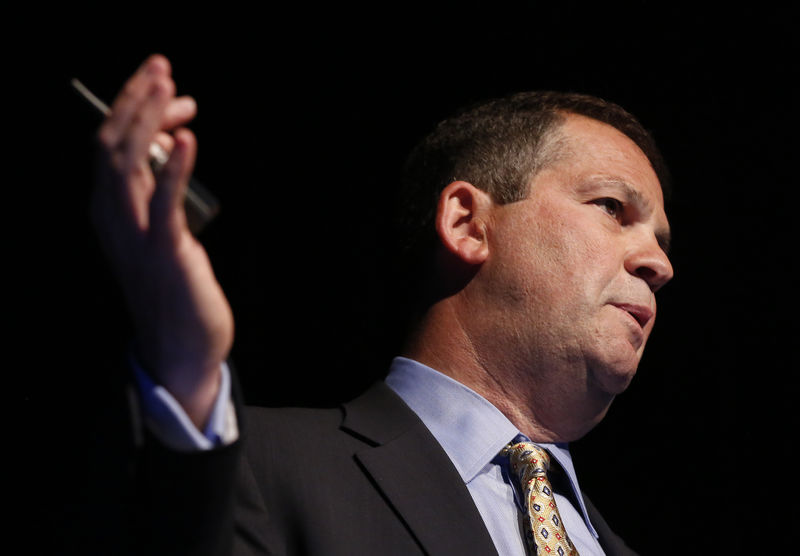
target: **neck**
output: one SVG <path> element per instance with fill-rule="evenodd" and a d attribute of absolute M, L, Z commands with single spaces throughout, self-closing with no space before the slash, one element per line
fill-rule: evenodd
<path fill-rule="evenodd" d="M 437 302 L 422 318 L 401 354 L 447 375 L 478 393 L 500 410 L 521 432 L 536 442 L 569 442 L 582 437 L 602 419 L 614 397 L 590 386 L 586 380 L 572 384 L 563 380 L 565 376 L 592 376 L 572 369 L 560 369 L 545 357 L 523 361 L 508 355 L 515 353 L 510 349 L 505 349 L 502 341 L 489 330 L 483 330 L 470 324 L 479 321 L 469 318 L 458 295 Z"/>

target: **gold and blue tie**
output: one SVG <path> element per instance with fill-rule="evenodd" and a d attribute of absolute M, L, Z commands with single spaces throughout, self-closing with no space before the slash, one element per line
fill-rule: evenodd
<path fill-rule="evenodd" d="M 539 555 L 578 556 L 578 552 L 568 537 L 557 508 L 551 484 L 547 477 L 550 466 L 550 457 L 546 451 L 530 442 L 520 442 L 507 445 L 503 452 L 509 459 L 509 467 L 512 473 L 518 480 L 522 489 L 524 512 L 524 534 L 529 553 Z"/>

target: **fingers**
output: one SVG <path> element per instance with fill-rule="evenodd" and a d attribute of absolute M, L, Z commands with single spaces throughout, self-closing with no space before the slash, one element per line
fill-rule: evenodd
<path fill-rule="evenodd" d="M 164 132 L 160 132 L 155 135 L 154 141 L 163 149 L 163 151 L 169 154 L 173 149 L 175 142 L 173 136 Z"/>
<path fill-rule="evenodd" d="M 162 186 L 150 170 L 151 144 L 156 141 L 167 153 L 179 149 L 169 166 L 158 173 L 158 178 L 165 181 L 166 191 L 159 193 L 159 207 L 176 207 L 175 201 L 168 201 L 180 189 L 179 182 L 188 180 L 194 160 L 195 143 L 193 135 L 186 130 L 179 132 L 183 138 L 179 141 L 165 132 L 188 122 L 195 116 L 197 109 L 196 102 L 190 97 L 175 97 L 175 85 L 171 77 L 171 68 L 167 59 L 159 55 L 154 55 L 144 62 L 127 82 L 113 104 L 109 115 L 98 131 L 101 152 L 97 187 L 95 191 L 96 205 L 108 213 L 98 222 L 105 222 L 121 234 L 133 232 L 136 236 L 150 228 L 150 216 L 155 212 L 163 222 L 168 216 L 159 209 L 154 211 L 150 205 L 153 196 Z"/>
<path fill-rule="evenodd" d="M 170 99 L 174 86 L 168 76 L 168 65 L 163 57 L 151 57 L 128 81 L 112 106 L 111 112 L 98 131 L 99 150 L 97 180 L 94 197 L 96 210 L 102 211 L 95 220 L 102 235 L 111 235 L 125 241 L 131 241 L 148 227 L 148 205 L 155 183 L 149 164 L 149 147 L 159 127 L 162 115 Z"/>
<path fill-rule="evenodd" d="M 131 120 L 128 131 L 118 145 L 118 152 L 122 154 L 122 160 L 128 169 L 142 164 L 146 165 L 149 161 L 150 144 L 161 127 L 163 116 L 175 89 L 174 83 L 167 76 L 153 79 L 147 95 L 142 101 L 137 112 Z"/>
<path fill-rule="evenodd" d="M 177 127 L 185 124 L 192 120 L 196 114 L 197 106 L 193 98 L 189 97 L 180 97 L 170 101 L 163 116 L 162 125 L 162 130 L 171 130 Z M 155 135 L 153 140 L 168 154 L 172 151 L 174 144 L 174 138 L 168 133 L 161 131 Z"/>
<path fill-rule="evenodd" d="M 185 124 L 193 119 L 197 111 L 197 105 L 193 98 L 187 96 L 175 97 L 175 85 L 171 78 L 171 69 L 168 61 L 163 56 L 154 55 L 147 60 L 128 81 L 112 105 L 111 112 L 99 131 L 98 136 L 101 146 L 108 151 L 123 155 L 121 162 L 133 167 L 140 159 L 148 151 L 149 145 L 157 131 L 168 131 Z"/>
<path fill-rule="evenodd" d="M 188 96 L 181 96 L 171 100 L 166 109 L 163 117 L 161 130 L 172 130 L 179 126 L 185 125 L 195 117 L 197 112 L 197 105 L 194 99 Z"/>
<path fill-rule="evenodd" d="M 110 149 L 116 148 L 123 139 L 144 100 L 150 92 L 153 79 L 159 77 L 169 77 L 171 70 L 169 63 L 163 56 L 155 55 L 147 59 L 127 82 L 111 106 L 111 112 L 98 132 L 101 143 Z"/>

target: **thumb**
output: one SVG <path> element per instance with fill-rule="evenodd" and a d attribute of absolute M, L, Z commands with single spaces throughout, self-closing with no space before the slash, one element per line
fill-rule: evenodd
<path fill-rule="evenodd" d="M 168 160 L 157 176 L 157 184 L 150 205 L 150 232 L 156 237 L 167 237 L 175 239 L 188 227 L 184 207 L 184 201 L 189 180 L 193 170 L 196 156 L 197 144 L 194 134 L 187 129 L 182 128 L 175 131 L 174 136 L 175 144 Z"/>

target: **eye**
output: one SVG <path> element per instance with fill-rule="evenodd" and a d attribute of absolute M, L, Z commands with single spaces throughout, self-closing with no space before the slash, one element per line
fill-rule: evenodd
<path fill-rule="evenodd" d="M 616 219 L 621 219 L 624 210 L 624 206 L 622 202 L 613 198 L 601 198 L 594 201 L 593 202 L 611 216 Z"/>

